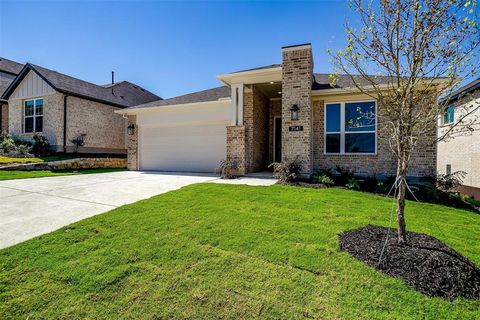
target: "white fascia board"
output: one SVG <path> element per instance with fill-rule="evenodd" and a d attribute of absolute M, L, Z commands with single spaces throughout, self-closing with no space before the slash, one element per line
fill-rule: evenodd
<path fill-rule="evenodd" d="M 231 102 L 231 99 L 226 99 L 222 98 L 221 100 L 210 101 L 204 102 L 188 103 L 184 104 L 166 105 L 155 106 L 142 108 L 130 108 L 122 109 L 114 111 L 115 113 L 127 115 L 133 115 L 145 112 L 157 110 L 173 110 L 176 108 L 185 108 L 183 107 L 191 108 L 195 108 L 204 107 L 208 105 L 219 105 L 224 104 L 227 106 L 229 106 Z"/>
<path fill-rule="evenodd" d="M 229 85 L 236 83 L 250 84 L 270 82 L 271 81 L 277 82 L 282 80 L 282 67 L 277 67 L 273 68 L 263 69 L 234 73 L 218 75 L 216 78 L 226 84 Z"/>

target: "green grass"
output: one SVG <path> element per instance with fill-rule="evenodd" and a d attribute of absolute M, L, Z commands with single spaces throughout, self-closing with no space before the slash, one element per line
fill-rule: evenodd
<path fill-rule="evenodd" d="M 35 163 L 43 162 L 56 161 L 75 158 L 79 156 L 67 155 L 58 155 L 41 157 L 21 158 L 10 157 L 2 155 L 0 155 L 0 165 L 14 164 Z"/>
<path fill-rule="evenodd" d="M 52 233 L 0 251 L 0 319 L 238 319 L 266 318 L 277 319 L 480 319 L 480 301 L 458 299 L 452 302 L 426 296 L 410 288 L 401 280 L 389 277 L 365 265 L 338 249 L 338 233 L 369 224 L 388 225 L 391 200 L 370 194 L 338 189 L 317 190 L 285 186 L 257 187 L 210 184 L 198 184 L 125 206 L 71 225 Z M 407 225 L 410 231 L 428 233 L 440 239 L 480 265 L 480 214 L 431 204 L 408 202 L 406 211 Z"/>
<path fill-rule="evenodd" d="M 28 171 L 14 171 L 0 170 L 0 181 L 5 180 L 22 179 L 31 178 L 48 177 L 57 176 L 74 175 L 83 174 L 104 173 L 109 172 L 124 171 L 127 169 L 121 169 L 100 168 L 96 169 L 88 169 L 66 170 L 58 170 L 54 171 L 50 170 Z"/>

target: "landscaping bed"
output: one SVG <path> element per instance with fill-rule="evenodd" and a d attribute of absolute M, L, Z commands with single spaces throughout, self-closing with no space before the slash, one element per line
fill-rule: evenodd
<path fill-rule="evenodd" d="M 395 229 L 390 229 L 383 227 L 369 225 L 365 227 L 345 232 L 340 235 L 340 248 L 370 266 L 388 275 L 403 279 L 409 286 L 429 296 L 437 296 L 442 298 L 451 299 L 462 297 L 469 299 L 480 299 L 480 270 L 466 258 L 434 237 L 424 234 L 407 232 L 407 243 L 402 245 L 398 243 Z"/>

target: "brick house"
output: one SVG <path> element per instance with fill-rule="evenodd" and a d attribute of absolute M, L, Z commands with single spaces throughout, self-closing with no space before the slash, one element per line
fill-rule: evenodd
<path fill-rule="evenodd" d="M 348 77 L 340 75 L 335 87 L 330 86 L 329 74 L 314 73 L 311 44 L 282 48 L 282 64 L 256 68 L 216 76 L 225 86 L 115 111 L 128 117 L 131 130 L 127 140 L 129 170 L 154 170 L 211 172 L 217 167 L 219 161 L 226 158 L 235 159 L 239 165 L 240 175 L 264 170 L 274 161 L 290 161 L 298 157 L 303 162 L 303 174 L 307 176 L 320 169 L 331 169 L 337 166 L 349 169 L 360 175 L 395 175 L 396 159 L 390 150 L 382 108 L 372 97 L 361 94 Z M 422 176 L 434 174 L 436 170 L 436 123 L 432 123 L 432 133 L 424 138 L 413 156 L 413 164 L 410 171 L 412 176 Z M 381 76 L 377 81 L 386 81 Z"/>
<path fill-rule="evenodd" d="M 470 123 L 473 119 L 473 132 L 454 134 L 452 139 L 439 142 L 438 147 L 438 165 L 437 169 L 439 173 L 444 174 L 452 173 L 458 171 L 464 171 L 466 176 L 463 182 L 464 184 L 459 191 L 472 196 L 480 200 L 480 106 L 480 78 L 471 82 L 460 88 L 451 94 L 451 98 L 443 116 L 439 121 L 439 136 L 459 119 L 463 118 L 466 123 Z"/>
<path fill-rule="evenodd" d="M 2 111 L 1 132 L 7 132 L 16 138 L 23 140 L 30 140 L 36 133 L 45 136 L 51 144 L 54 151 L 61 152 L 100 153 L 126 153 L 126 119 L 113 111 L 144 103 L 161 100 L 161 98 L 149 92 L 134 84 L 125 81 L 114 83 L 112 73 L 112 84 L 98 85 L 91 83 L 35 65 L 27 63 L 18 72 L 5 89 L 1 97 L 2 101 Z"/>

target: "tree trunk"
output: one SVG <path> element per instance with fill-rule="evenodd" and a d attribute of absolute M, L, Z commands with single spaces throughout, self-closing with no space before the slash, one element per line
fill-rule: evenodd
<path fill-rule="evenodd" d="M 407 166 L 406 161 L 399 160 L 399 167 L 397 171 L 398 186 L 397 195 L 397 220 L 398 228 L 397 226 L 398 242 L 402 244 L 406 243 L 406 232 L 405 213 L 404 215 L 405 207 L 406 185 Z"/>

